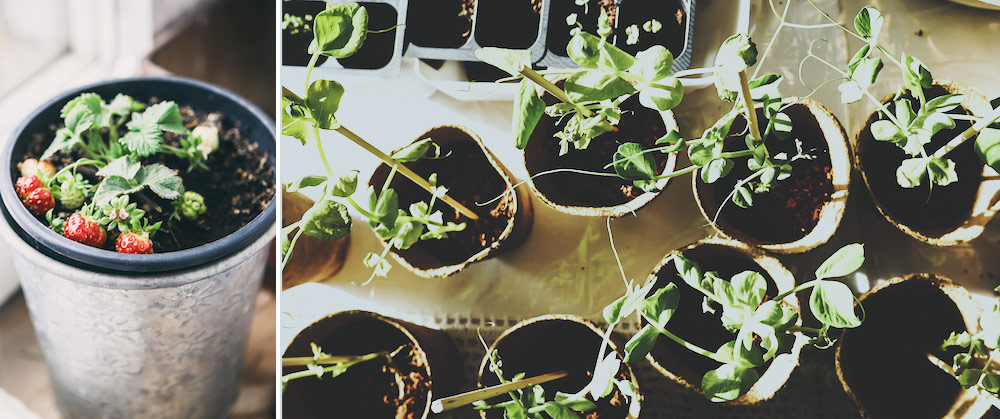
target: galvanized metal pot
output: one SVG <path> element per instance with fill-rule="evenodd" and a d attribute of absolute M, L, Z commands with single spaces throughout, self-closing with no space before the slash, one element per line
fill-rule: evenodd
<path fill-rule="evenodd" d="M 43 355 L 48 366 L 57 403 L 64 418 L 225 418 L 236 400 L 238 375 L 249 330 L 254 298 L 260 286 L 275 221 L 275 202 L 245 226 L 220 240 L 190 249 L 154 255 L 125 255 L 88 247 L 61 237 L 29 215 L 13 194 L 14 159 L 22 157 L 25 139 L 58 121 L 58 111 L 64 102 L 82 92 L 94 91 L 108 98 L 119 92 L 143 101 L 153 96 L 201 109 L 224 112 L 228 123 L 238 122 L 274 163 L 275 134 L 273 124 L 259 109 L 231 93 L 204 83 L 175 78 L 139 78 L 106 82 L 72 90 L 43 105 L 17 129 L 0 162 L 0 191 L 4 204 L 0 235 L 13 251 L 13 258 Z"/>

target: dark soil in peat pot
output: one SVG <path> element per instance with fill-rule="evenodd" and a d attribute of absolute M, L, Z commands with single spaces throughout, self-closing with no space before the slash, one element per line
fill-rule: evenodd
<path fill-rule="evenodd" d="M 863 302 L 865 313 L 864 323 L 860 327 L 848 330 L 840 341 L 840 364 L 844 379 L 851 388 L 860 405 L 864 406 L 870 418 L 883 418 L 934 419 L 943 417 L 957 397 L 961 389 L 955 378 L 944 372 L 928 361 L 926 355 L 933 352 L 950 364 L 954 353 L 942 354 L 938 349 L 951 332 L 966 330 L 958 307 L 934 283 L 922 280 L 908 280 L 890 286 L 868 296 Z"/>
<path fill-rule="evenodd" d="M 882 209 L 899 222 L 928 236 L 939 236 L 960 226 L 970 216 L 982 177 L 984 163 L 978 157 L 974 149 L 974 141 L 967 141 L 946 155 L 956 163 L 958 182 L 944 187 L 935 186 L 931 189 L 925 175 L 921 185 L 915 188 L 903 188 L 896 182 L 896 171 L 902 161 L 911 157 L 895 144 L 874 140 L 869 126 L 878 118 L 874 114 L 866 123 L 858 138 L 860 162 L 861 169 L 866 175 L 870 189 L 881 205 Z M 956 120 L 956 128 L 939 131 L 925 147 L 930 153 L 938 149 L 970 126 L 971 122 Z M 927 100 L 947 94 L 943 87 L 936 85 L 925 91 Z M 971 114 L 962 107 L 950 112 Z M 887 108 L 894 112 L 895 106 L 887 103 Z M 911 101 L 915 109 L 920 105 L 915 101 Z"/>
<path fill-rule="evenodd" d="M 309 25 L 309 30 L 300 27 L 295 34 L 291 33 L 291 28 L 282 30 L 281 44 L 282 56 L 282 65 L 295 66 L 307 66 L 311 56 L 308 52 L 308 48 L 314 37 L 312 26 L 315 15 L 326 9 L 326 1 L 311 1 L 293 0 L 293 1 L 281 1 L 282 15 L 289 14 L 303 19 L 303 23 Z M 316 66 L 323 64 L 328 58 L 321 54 L 317 60 Z M 305 20 L 306 15 L 311 16 L 309 20 Z"/>
<path fill-rule="evenodd" d="M 465 229 L 457 232 L 450 232 L 445 239 L 421 240 L 406 250 L 394 250 L 413 266 L 420 269 L 429 269 L 461 263 L 498 240 L 516 211 L 513 195 L 509 194 L 486 206 L 475 205 L 490 200 L 505 192 L 507 184 L 487 159 L 480 147 L 471 139 L 467 141 L 437 142 L 442 147 L 442 155 L 451 154 L 441 159 L 422 159 L 405 165 L 426 179 L 436 172 L 438 185 L 448 187 L 448 195 L 476 213 L 480 219 L 472 221 L 439 199 L 431 211 L 441 210 L 445 222 L 466 223 Z M 406 210 L 415 202 L 430 202 L 430 193 L 397 172 L 390 185 L 398 194 L 399 207 Z M 389 167 L 383 164 L 374 173 L 368 184 L 381 188 L 389 172 Z"/>
<path fill-rule="evenodd" d="M 551 400 L 557 392 L 576 394 L 592 380 L 597 353 L 603 338 L 583 324 L 563 319 L 537 321 L 525 326 L 504 337 L 497 347 L 505 379 L 509 379 L 515 375 L 522 372 L 531 377 L 560 370 L 568 372 L 567 376 L 541 385 L 546 391 L 546 399 Z M 596 402 L 597 409 L 579 415 L 584 419 L 625 419 L 628 413 L 629 402 L 616 387 L 610 395 Z M 484 387 L 500 384 L 495 374 L 486 369 L 480 382 Z M 503 419 L 502 408 L 487 411 L 487 419 Z M 631 379 L 627 368 L 623 365 L 616 379 Z M 487 400 L 492 404 L 510 400 L 509 395 Z"/>
<path fill-rule="evenodd" d="M 551 0 L 549 11 L 548 25 L 546 37 L 546 47 L 550 52 L 562 57 L 567 57 L 567 46 L 572 36 L 570 32 L 578 25 L 566 25 L 566 17 L 572 13 L 577 13 L 577 21 L 582 27 L 582 31 L 592 34 L 596 34 L 598 27 L 598 20 L 602 10 L 607 10 L 609 26 L 614 27 L 618 6 L 613 0 L 588 0 L 586 7 L 577 5 L 575 0 Z"/>
<path fill-rule="evenodd" d="M 408 4 L 405 36 L 409 42 L 422 47 L 449 48 L 456 48 L 465 44 L 471 34 L 473 15 L 475 8 L 476 0 L 426 0 L 419 2 L 415 1 Z"/>
<path fill-rule="evenodd" d="M 634 55 L 655 45 L 661 45 L 665 47 L 676 57 L 682 53 L 686 43 L 686 30 L 688 17 L 679 0 L 622 0 L 618 9 L 615 45 L 629 53 Z M 628 46 L 626 29 L 633 24 L 639 29 L 638 43 Z M 642 29 L 644 24 L 654 18 L 662 24 L 661 29 L 655 33 L 647 32 Z"/>
<path fill-rule="evenodd" d="M 478 0 L 478 11 L 476 17 L 475 39 L 480 46 L 487 46 L 517 49 L 525 49 L 531 47 L 539 37 L 540 15 L 542 0 Z"/>
<path fill-rule="evenodd" d="M 677 310 L 671 319 L 668 328 L 674 334 L 700 347 L 710 350 L 715 350 L 735 338 L 735 334 L 725 329 L 720 319 L 721 313 L 707 313 L 702 309 L 703 295 L 689 286 L 678 276 L 675 264 L 672 260 L 658 270 L 656 282 L 649 295 L 673 282 L 681 293 Z M 757 272 L 764 276 L 768 284 L 765 300 L 777 295 L 777 289 L 772 278 L 766 271 L 746 256 L 734 249 L 718 245 L 705 244 L 683 252 L 684 256 L 698 264 L 703 271 L 716 271 L 721 278 L 728 279 L 737 274 L 748 270 Z M 700 386 L 705 373 L 718 367 L 719 363 L 694 352 L 662 336 L 656 340 L 650 354 L 661 366 L 695 386 Z M 763 374 L 769 364 L 757 368 L 758 373 Z"/>
<path fill-rule="evenodd" d="M 822 207 L 829 201 L 834 190 L 829 149 L 817 120 L 805 104 L 795 104 L 782 111 L 791 118 L 794 127 L 789 138 L 782 141 L 770 136 L 766 141 L 771 156 L 785 152 L 789 157 L 797 154 L 795 139 L 802 141 L 802 149 L 815 159 L 800 159 L 792 163 L 792 176 L 778 182 L 770 191 L 754 195 L 754 204 L 749 208 L 741 208 L 727 199 L 738 181 L 752 174 L 746 163 L 748 158 L 736 158 L 734 167 L 728 175 L 712 184 L 705 184 L 700 178 L 696 181 L 700 199 L 707 215 L 713 218 L 718 211 L 720 203 L 726 203 L 717 221 L 724 230 L 735 230 L 761 243 L 788 243 L 801 239 L 817 225 Z M 744 136 L 735 136 L 725 139 L 725 151 L 746 150 Z M 746 121 L 739 116 L 731 127 L 730 135 L 743 132 L 746 128 Z M 765 132 L 766 124 L 762 109 L 757 109 L 761 132 Z"/>
<path fill-rule="evenodd" d="M 369 32 L 362 47 L 351 57 L 336 59 L 343 67 L 351 69 L 379 69 L 385 67 L 392 59 L 395 47 L 396 31 L 394 27 L 398 22 L 398 14 L 396 9 L 387 3 L 359 2 L 361 6 L 365 7 L 369 15 L 368 27 L 370 31 L 379 31 L 394 28 L 385 32 L 377 33 Z"/>
<path fill-rule="evenodd" d="M 366 361 L 352 366 L 344 373 L 334 378 L 327 376 L 322 379 L 308 377 L 289 381 L 283 393 L 283 416 L 293 418 L 361 418 L 384 419 L 420 419 L 426 406 L 431 384 L 428 367 L 424 358 L 418 355 L 412 342 L 399 330 L 379 320 L 368 318 L 342 325 L 333 330 L 319 323 L 306 329 L 296 337 L 285 352 L 284 357 L 312 356 L 309 343 L 315 343 L 328 355 L 361 355 L 384 351 L 392 351 L 402 345 L 408 345 L 389 363 L 383 358 Z M 283 367 L 283 374 L 300 371 L 304 367 Z"/>
<path fill-rule="evenodd" d="M 188 129 L 201 125 L 211 125 L 219 128 L 219 146 L 207 159 L 208 171 L 187 171 L 188 162 L 171 155 L 157 154 L 143 160 L 144 165 L 160 163 L 179 172 L 186 190 L 197 192 L 204 197 L 207 211 L 194 221 L 171 219 L 173 208 L 170 201 L 162 199 L 147 190 L 131 195 L 129 199 L 145 211 L 149 223 L 162 222 L 160 230 L 151 237 L 154 252 L 161 253 L 191 248 L 217 240 L 232 233 L 248 223 L 265 209 L 274 197 L 275 169 L 269 164 L 266 152 L 259 150 L 257 145 L 244 136 L 239 123 L 229 126 L 223 124 L 224 118 L 220 112 L 208 113 L 179 104 L 184 126 Z M 48 146 L 60 125 L 51 125 L 48 133 L 35 133 L 24 158 L 40 156 Z M 84 156 L 83 150 L 75 148 L 66 152 L 58 152 L 50 159 L 58 170 Z M 100 181 L 91 165 L 78 169 L 93 185 Z M 165 131 L 163 135 L 163 144 L 179 148 L 179 136 Z M 116 233 L 111 233 L 103 248 L 114 251 Z M 57 203 L 54 214 L 64 218 L 72 214 Z"/>
<path fill-rule="evenodd" d="M 524 151 L 527 170 L 532 175 L 551 169 L 564 168 L 613 173 L 612 169 L 604 169 L 606 165 L 612 162 L 619 145 L 628 142 L 638 143 L 644 148 L 655 147 L 655 141 L 667 133 L 660 113 L 640 105 L 636 94 L 621 104 L 622 114 L 621 122 L 611 131 L 594 138 L 586 150 L 577 150 L 570 146 L 567 155 L 559 156 L 559 140 L 553 136 L 568 123 L 568 118 L 556 124 L 557 119 L 546 115 L 542 117 Z M 535 187 L 550 200 L 559 205 L 589 207 L 610 207 L 624 204 L 643 194 L 642 190 L 619 178 L 567 173 L 555 173 L 538 177 L 533 180 Z M 653 153 L 659 174 L 666 167 L 667 155 L 662 153 Z M 551 96 L 546 95 L 547 104 L 553 103 Z"/>

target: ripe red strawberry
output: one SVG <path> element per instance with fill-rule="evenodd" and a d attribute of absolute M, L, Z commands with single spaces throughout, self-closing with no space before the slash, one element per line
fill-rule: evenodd
<path fill-rule="evenodd" d="M 42 215 L 54 208 L 55 202 L 53 197 L 49 189 L 43 187 L 39 187 L 30 192 L 27 197 L 23 198 L 22 201 L 29 211 L 37 215 Z"/>
<path fill-rule="evenodd" d="M 42 182 L 38 177 L 34 175 L 23 177 L 19 177 L 15 184 L 18 197 L 23 200 L 33 191 L 42 187 Z"/>
<path fill-rule="evenodd" d="M 93 220 L 90 216 L 77 212 L 68 217 L 63 226 L 63 232 L 64 236 L 72 240 L 94 247 L 101 248 L 105 243 L 107 236 L 106 230 Z"/>
<path fill-rule="evenodd" d="M 127 232 L 120 234 L 116 241 L 116 251 L 120 253 L 145 254 L 153 254 L 152 244 L 149 238 L 149 234 L 145 232 Z"/>

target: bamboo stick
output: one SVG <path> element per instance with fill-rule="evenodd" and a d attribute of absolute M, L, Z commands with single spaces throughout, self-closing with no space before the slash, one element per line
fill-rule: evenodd
<path fill-rule="evenodd" d="M 543 383 L 567 376 L 569 374 L 564 371 L 557 371 L 513 382 L 484 388 L 453 396 L 447 397 L 433 401 L 431 405 L 432 412 L 439 413 L 459 407 L 470 404 L 477 401 L 484 400 L 535 385 Z"/>

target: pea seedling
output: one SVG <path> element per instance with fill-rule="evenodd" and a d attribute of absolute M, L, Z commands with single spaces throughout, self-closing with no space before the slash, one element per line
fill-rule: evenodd
<path fill-rule="evenodd" d="M 311 342 L 310 346 L 313 353 L 312 357 L 295 357 L 282 359 L 282 366 L 304 366 L 305 370 L 295 372 L 283 375 L 281 380 L 283 392 L 290 381 L 310 377 L 315 377 L 319 379 L 327 378 L 332 379 L 347 372 L 350 367 L 372 360 L 382 360 L 391 364 L 394 358 L 410 345 L 403 345 L 392 351 L 385 351 L 355 356 L 332 356 L 322 352 L 322 348 Z"/>
<path fill-rule="evenodd" d="M 722 324 L 735 338 L 714 350 L 705 349 L 671 332 L 667 325 L 679 306 L 680 290 L 673 282 L 654 291 L 655 280 L 641 286 L 626 280 L 626 293 L 603 309 L 604 320 L 609 324 L 598 358 L 594 379 L 584 390 L 597 399 L 606 396 L 613 386 L 624 386 L 613 378 L 621 362 L 635 362 L 649 353 L 658 337 L 663 336 L 691 351 L 719 363 L 719 367 L 706 373 L 701 382 L 702 393 L 713 402 L 729 401 L 746 394 L 760 378 L 756 368 L 765 365 L 779 355 L 790 352 L 797 334 L 807 336 L 812 344 L 822 349 L 833 345 L 830 329 L 835 328 L 855 328 L 863 323 L 854 310 L 855 296 L 845 284 L 830 279 L 846 276 L 856 271 L 865 262 L 862 244 L 850 244 L 837 251 L 816 270 L 815 279 L 801 284 L 772 298 L 766 298 L 767 280 L 758 272 L 744 271 L 727 280 L 712 271 L 706 271 L 697 263 L 678 253 L 672 257 L 678 276 L 690 287 L 702 295 L 702 306 L 706 313 L 719 313 Z M 645 325 L 626 342 L 624 360 L 619 360 L 615 352 L 604 355 L 608 340 L 614 328 L 634 313 L 639 313 Z M 809 304 L 813 316 L 823 325 L 819 329 L 794 325 L 801 314 L 783 301 L 786 296 L 812 288 Z"/>
<path fill-rule="evenodd" d="M 350 234 L 352 222 L 347 204 L 368 219 L 376 233 L 389 244 L 381 254 L 369 252 L 362 263 L 374 270 L 365 285 L 377 276 L 384 277 L 391 268 L 386 256 L 391 249 L 407 249 L 419 240 L 445 238 L 447 233 L 464 229 L 465 224 L 443 223 L 442 212 L 433 210 L 436 199 L 441 200 L 472 220 L 478 219 L 476 214 L 447 195 L 447 189 L 437 185 L 434 175 L 428 181 L 402 164 L 424 158 L 441 158 L 440 147 L 430 139 L 423 139 L 390 156 L 376 148 L 341 124 L 335 116 L 344 92 L 343 85 L 333 80 L 309 80 L 320 54 L 339 59 L 351 56 L 360 49 L 369 32 L 367 10 L 356 3 L 337 5 L 331 3 L 313 19 L 314 38 L 309 48 L 312 55 L 307 68 L 304 99 L 283 86 L 282 107 L 282 134 L 296 138 L 304 145 L 314 141 L 326 172 L 326 176 L 308 176 L 287 185 L 290 192 L 305 188 L 321 188 L 321 198 L 296 222 L 283 228 L 282 253 L 282 268 L 291 257 L 295 243 L 302 234 L 321 240 L 338 240 Z M 320 130 L 334 130 L 391 166 L 390 174 L 379 191 L 372 187 L 367 188 L 364 207 L 351 198 L 357 188 L 357 171 L 337 176 L 330 167 L 325 155 Z M 406 211 L 398 207 L 398 194 L 389 186 L 397 171 L 432 194 L 430 201 L 413 203 Z M 342 198 L 346 205 L 332 198 Z"/>
<path fill-rule="evenodd" d="M 982 313 L 979 323 L 981 331 L 974 334 L 964 331 L 960 333 L 953 333 L 941 344 L 941 350 L 945 351 L 955 347 L 967 350 L 954 355 L 950 369 L 946 363 L 940 367 L 955 376 L 962 388 L 976 388 L 978 392 L 988 394 L 991 398 L 994 405 L 1000 404 L 996 397 L 1000 394 L 1000 377 L 994 363 L 1000 360 L 1000 353 L 997 348 L 1000 344 L 1000 300 Z M 929 357 L 934 361 L 938 359 L 929 353 Z"/>
<path fill-rule="evenodd" d="M 974 147 L 981 160 L 995 170 L 1000 171 L 1000 124 L 993 123 L 1000 118 L 1000 98 L 990 103 L 994 109 L 989 115 L 981 118 L 960 113 L 948 113 L 957 110 L 965 97 L 961 94 L 947 94 L 931 99 L 927 99 L 927 90 L 933 86 L 933 78 L 929 70 L 918 58 L 904 54 L 897 57 L 877 41 L 883 25 L 883 15 L 874 7 L 864 6 L 854 18 L 854 31 L 842 25 L 810 0 L 810 4 L 829 20 L 848 34 L 865 43 L 851 58 L 846 69 L 835 66 L 812 52 L 816 41 L 811 44 L 804 61 L 811 58 L 831 68 L 841 75 L 838 89 L 844 104 L 856 103 L 867 97 L 878 109 L 879 119 L 871 123 L 871 132 L 875 140 L 894 143 L 910 157 L 902 161 L 896 172 L 897 183 L 904 188 L 916 188 L 929 178 L 928 187 L 945 186 L 958 181 L 955 162 L 945 156 L 964 142 L 978 135 Z M 897 67 L 902 75 L 904 89 L 893 98 L 888 106 L 876 99 L 869 91 L 883 68 L 882 56 Z M 973 125 L 936 150 L 926 149 L 933 136 L 942 130 L 954 128 L 956 118 L 974 121 Z M 915 113 L 911 103 L 918 105 Z"/>

